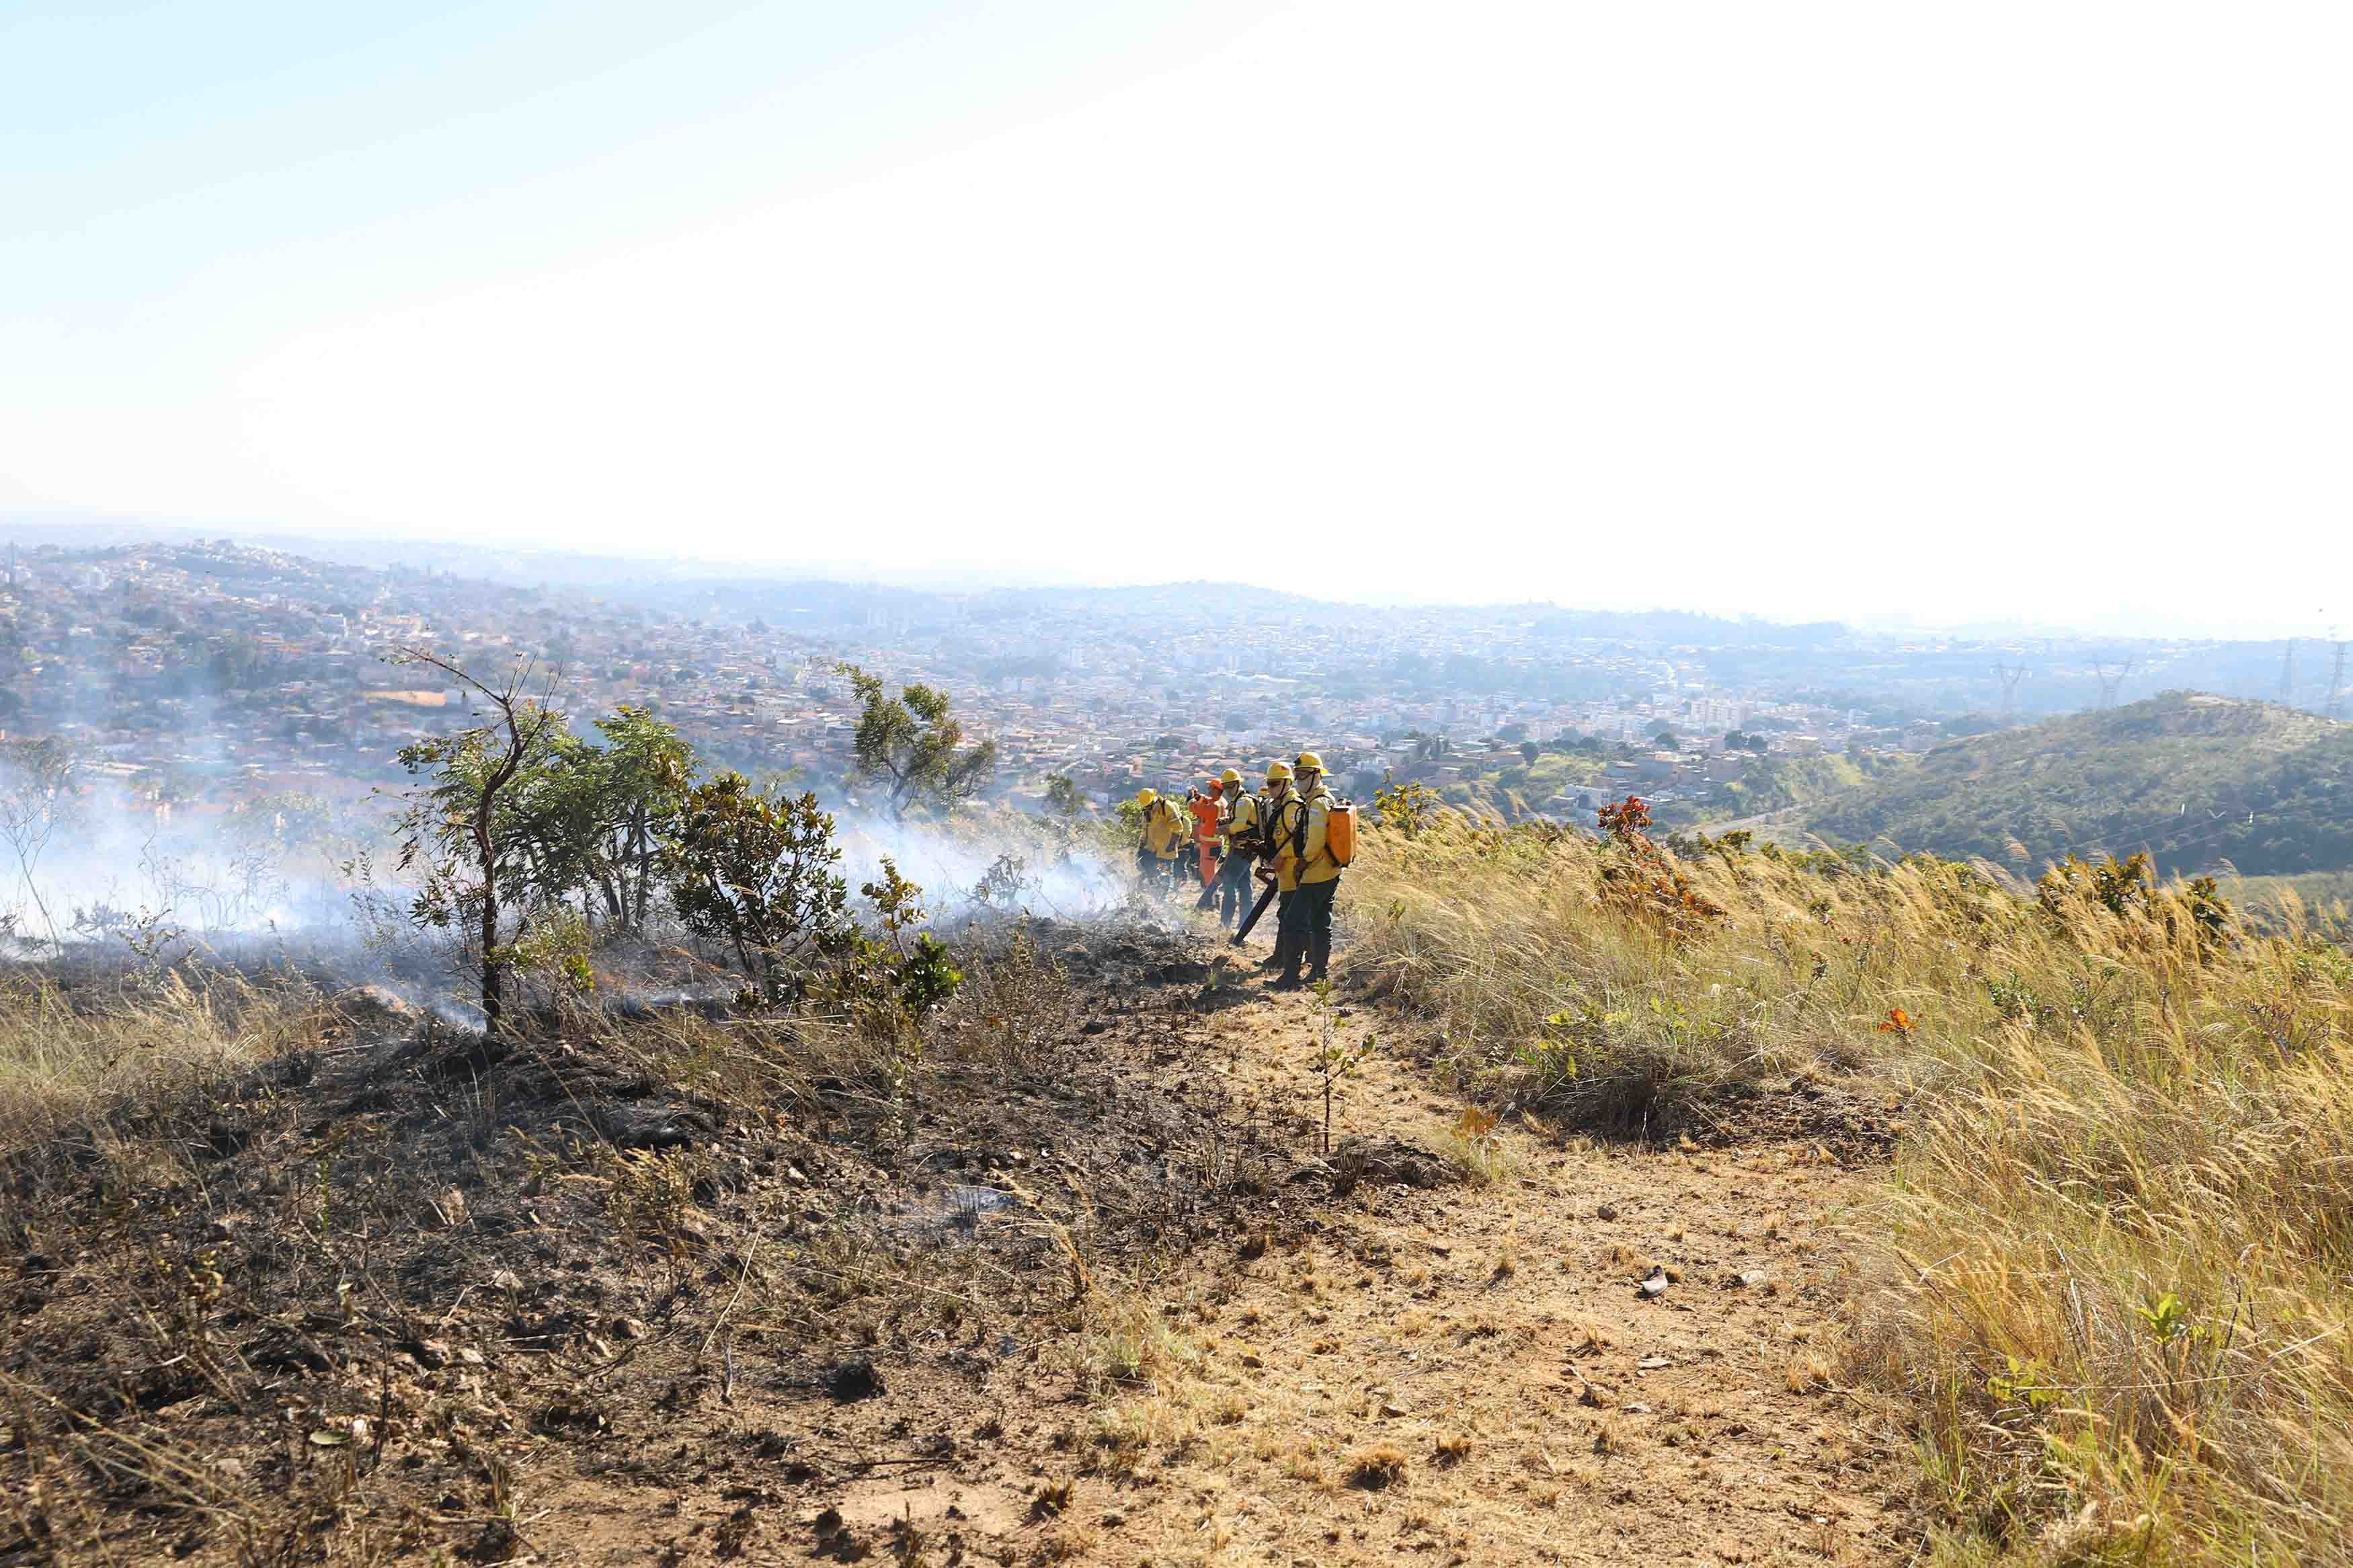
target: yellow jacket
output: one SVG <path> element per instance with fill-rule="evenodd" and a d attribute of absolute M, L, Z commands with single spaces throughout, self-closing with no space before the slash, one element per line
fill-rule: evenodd
<path fill-rule="evenodd" d="M 1287 806 L 1297 798 L 1292 786 L 1286 780 L 1280 789 L 1262 790 L 1256 798 L 1255 809 L 1265 831 L 1265 840 L 1262 846 L 1263 863 L 1276 869 L 1279 879 L 1281 867 L 1281 846 L 1278 841 L 1278 830 Z M 1293 884 L 1279 881 L 1278 886 L 1289 891 Z"/>
<path fill-rule="evenodd" d="M 1302 884 L 1316 884 L 1338 879 L 1343 869 L 1330 858 L 1325 847 L 1329 811 L 1337 803 L 1328 789 L 1319 782 L 1314 790 L 1306 795 L 1288 795 L 1277 808 L 1274 819 L 1279 890 L 1294 891 Z M 1303 816 L 1303 855 L 1301 850 Z"/>
<path fill-rule="evenodd" d="M 1184 851 L 1189 833 L 1183 813 L 1163 797 L 1145 809 L 1145 847 L 1162 859 L 1175 859 Z"/>
<path fill-rule="evenodd" d="M 1229 851 L 1238 840 L 1248 844 L 1254 837 L 1259 818 L 1259 801 L 1245 791 L 1225 804 L 1226 814 L 1221 824 L 1221 839 Z"/>

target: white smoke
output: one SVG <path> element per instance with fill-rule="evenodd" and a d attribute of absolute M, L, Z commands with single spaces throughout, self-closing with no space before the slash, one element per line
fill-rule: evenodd
<path fill-rule="evenodd" d="M 61 801 L 52 819 L 21 826 L 0 844 L 0 919 L 20 946 L 112 938 L 145 925 L 204 939 L 266 933 L 316 935 L 339 931 L 350 922 L 349 887 L 333 864 L 338 844 L 315 804 L 293 798 L 260 801 L 237 813 L 207 812 L 158 803 L 134 788 L 108 782 Z"/>
<path fill-rule="evenodd" d="M 1066 920 L 1092 919 L 1133 908 L 1137 886 L 1133 873 L 1084 843 L 1062 840 L 1043 824 L 1029 826 L 1001 819 L 960 823 L 954 827 L 896 822 L 871 814 L 845 812 L 836 816 L 836 838 L 842 850 L 842 872 L 853 889 L 880 875 L 882 859 L 890 858 L 902 876 L 924 888 L 923 901 L 935 923 L 952 924 L 990 913 L 1024 913 Z"/>

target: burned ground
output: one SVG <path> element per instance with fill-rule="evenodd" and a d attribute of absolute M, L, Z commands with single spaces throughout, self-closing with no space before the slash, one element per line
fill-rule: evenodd
<path fill-rule="evenodd" d="M 548 1016 L 495 1047 L 375 993 L 322 999 L 302 1045 L 234 1072 L 194 1072 L 69 1123 L 5 1160 L 6 1242 L 18 1254 L 0 1350 L 1 1561 L 144 1562 L 1251 1561 L 1384 1555 L 1388 1536 L 1449 1561 L 1539 1560 L 1535 1539 L 1482 1556 L 1478 1510 L 1447 1524 L 1440 1478 L 1481 1475 L 1486 1509 L 1532 1509 L 1508 1427 L 1553 1454 L 1542 1410 L 1600 1382 L 1609 1346 L 1646 1343 L 1579 1320 L 1590 1352 L 1560 1356 L 1562 1278 L 1639 1313 L 1629 1243 L 1567 1234 L 1584 1184 L 1520 1170 L 1479 1191 L 1409 1052 L 1387 1052 L 1342 1094 L 1340 1136 L 1327 1156 L 1304 1044 L 1347 1013 L 1264 997 L 1195 939 L 1145 930 L 1042 923 L 968 940 L 965 985 L 912 1060 L 881 1056 L 841 1028 L 711 1016 L 696 1005 Z M 1683 1246 L 1681 1222 L 1659 1256 L 1720 1284 L 1810 1226 L 1733 1249 Z M 1774 1417 L 1720 1399 L 1674 1443 L 1745 1452 Z M 1810 1240 L 1788 1285 L 1722 1297 L 1744 1326 L 1785 1310 L 1828 1259 Z M 1799 1407 L 1817 1394 L 1775 1365 L 1758 1399 Z M 1378 1435 L 1430 1424 L 1430 1448 L 1380 1459 Z M 1608 1157 L 1630 1215 L 1651 1175 Z M 1820 1530 L 1851 1543 L 1875 1507 Z M 1616 1442 L 1641 1445 L 1644 1425 L 1619 1415 Z M 1514 1392 L 1542 1359 L 1548 1391 Z M 1574 1484 L 1567 1459 L 1535 1496 Z M 1594 1501 L 1621 1489 L 1601 1465 Z"/>

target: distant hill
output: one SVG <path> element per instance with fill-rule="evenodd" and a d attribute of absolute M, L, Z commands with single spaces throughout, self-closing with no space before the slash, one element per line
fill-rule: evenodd
<path fill-rule="evenodd" d="M 1799 807 L 1777 837 L 1796 830 L 1837 842 L 1878 841 L 1878 847 L 1987 858 L 2029 873 L 2061 855 L 2149 851 L 2164 874 L 2200 872 L 2227 862 L 2247 876 L 2353 870 L 2353 727 L 2267 702 L 2170 691 L 2131 705 L 1959 740 L 1937 746 L 1912 763 Z"/>

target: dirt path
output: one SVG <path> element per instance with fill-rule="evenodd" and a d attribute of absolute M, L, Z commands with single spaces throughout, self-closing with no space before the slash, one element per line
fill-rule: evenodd
<path fill-rule="evenodd" d="M 1068 1500 L 1055 1516 L 1030 1515 L 1018 1558 L 1131 1564 L 1299 1563 L 1862 1563 L 1898 1560 L 1896 1493 L 1908 1486 L 1908 1457 L 1867 1447 L 1827 1356 L 1845 1226 L 1872 1183 L 1810 1149 L 1630 1153 L 1503 1131 L 1514 1169 L 1494 1184 L 1420 1187 L 1374 1179 L 1324 1203 L 1293 1235 L 1248 1235 L 1186 1259 L 1155 1291 L 1169 1352 L 1155 1392 L 1119 1398 L 1066 1428 L 1024 1478 L 1003 1468 L 957 1510 L 1004 1512 L 1008 1486 Z M 1313 1106 L 1314 1003 L 1298 995 L 1251 999 L 1204 1021 L 1214 1072 L 1237 1100 Z M 1342 1088 L 1340 1134 L 1440 1148 L 1461 1106 L 1429 1089 L 1419 1068 L 1382 1053 Z M 912 1490 L 861 1490 L 854 1509 L 880 1516 L 949 1508 L 956 1479 L 929 1476 Z M 1371 1019 L 1342 1015 L 1340 1037 L 1359 1038 Z M 1646 1295 L 1640 1283 L 1657 1265 L 1666 1288 Z"/>

